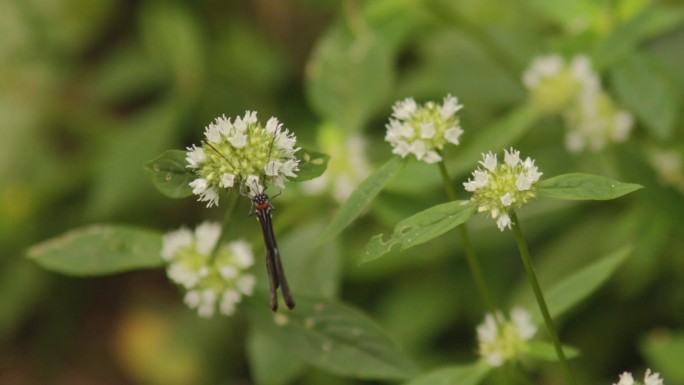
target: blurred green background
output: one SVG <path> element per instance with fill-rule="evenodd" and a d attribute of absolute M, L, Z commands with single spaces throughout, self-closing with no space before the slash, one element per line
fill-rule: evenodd
<path fill-rule="evenodd" d="M 127 223 L 165 231 L 222 215 L 190 199 L 171 200 L 156 192 L 142 165 L 166 149 L 185 147 L 200 140 L 205 125 L 221 114 L 233 116 L 257 109 L 262 120 L 275 115 L 298 136 L 300 144 L 332 155 L 327 184 L 318 194 L 293 186 L 279 199 L 276 223 L 284 254 L 310 253 L 329 262 L 321 268 L 330 278 L 330 291 L 367 312 L 424 368 L 473 359 L 476 349 L 474 326 L 485 316 L 457 241 L 448 235 L 428 244 L 359 267 L 355 260 L 369 238 L 417 211 L 445 201 L 436 168 L 412 165 L 381 194 L 367 215 L 333 243 L 315 249 L 309 245 L 339 206 L 340 178 L 353 186 L 392 153 L 382 139 L 393 101 L 413 95 L 418 101 L 438 100 L 449 92 L 462 102 L 463 145 L 527 100 L 521 74 L 534 56 L 550 52 L 590 55 L 607 91 L 637 119 L 630 141 L 598 153 L 569 154 L 563 147 L 563 125 L 558 117 L 541 118 L 516 145 L 524 156 L 532 156 L 546 176 L 581 170 L 644 185 L 645 189 L 609 204 L 534 202 L 521 215 L 543 285 L 629 242 L 635 247 L 631 257 L 605 287 L 557 323 L 563 340 L 583 352 L 573 364 L 581 383 L 612 383 L 620 372 L 650 367 L 662 373 L 668 385 L 684 382 L 679 359 L 684 359 L 684 148 L 681 111 L 684 86 L 684 4 L 680 1 L 619 0 L 550 2 L 542 0 L 505 1 L 485 0 L 358 0 L 153 1 L 3 0 L 0 4 L 0 384 L 346 384 L 378 382 L 339 378 L 282 357 L 288 354 L 260 336 L 248 335 L 244 318 L 201 320 L 182 304 L 181 296 L 160 271 L 141 271 L 100 278 L 73 278 L 47 272 L 25 257 L 27 247 L 77 226 L 102 222 Z M 525 294 L 526 284 L 511 233 L 500 233 L 490 221 L 477 218 L 471 227 L 487 278 L 502 306 Z M 262 252 L 256 223 L 246 217 L 235 231 L 253 241 L 256 256 Z M 561 382 L 557 365 L 536 366 L 538 384 Z M 458 165 L 453 176 L 458 187 L 475 165 Z M 298 269 L 291 280 L 307 280 L 306 269 Z M 671 157 L 666 170 L 656 161 L 664 153 Z M 361 149 L 365 162 L 348 151 Z"/>

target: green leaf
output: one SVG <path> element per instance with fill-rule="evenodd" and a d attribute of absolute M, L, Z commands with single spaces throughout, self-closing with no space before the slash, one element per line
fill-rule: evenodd
<path fill-rule="evenodd" d="M 340 233 L 359 216 L 383 188 L 388 181 L 407 163 L 397 156 L 393 157 L 362 182 L 343 204 L 335 216 L 322 235 L 319 242 L 323 243 L 328 241 Z"/>
<path fill-rule="evenodd" d="M 136 227 L 105 224 L 78 228 L 34 246 L 28 250 L 28 256 L 46 269 L 68 275 L 85 276 L 92 276 L 112 274 L 131 270 L 160 267 L 164 264 L 160 254 L 162 237 L 159 232 Z"/>
<path fill-rule="evenodd" d="M 666 378 L 668 383 L 684 383 L 684 367 L 681 363 L 682 357 L 684 357 L 684 331 L 680 330 L 671 332 L 667 330 L 662 329 L 652 332 L 640 345 L 643 352 L 652 368 L 656 368 L 663 378 Z"/>
<path fill-rule="evenodd" d="M 301 373 L 305 366 L 303 362 L 296 355 L 288 354 L 289 349 L 283 347 L 271 339 L 264 333 L 258 330 L 251 329 L 247 337 L 246 349 L 250 371 L 256 385 L 285 385 L 293 382 L 294 378 Z"/>
<path fill-rule="evenodd" d="M 192 195 L 192 188 L 188 185 L 197 177 L 187 169 L 186 152 L 181 150 L 168 150 L 158 157 L 146 163 L 145 168 L 149 173 L 156 188 L 166 196 L 172 198 L 185 198 Z"/>
<path fill-rule="evenodd" d="M 541 360 L 554 362 L 558 362 L 559 358 L 557 354 L 554 346 L 552 343 L 541 341 L 528 341 L 528 350 L 526 354 L 531 357 Z M 572 347 L 566 346 L 562 346 L 563 351 L 566 358 L 570 359 L 578 357 L 580 354 L 578 350 Z"/>
<path fill-rule="evenodd" d="M 378 258 L 390 251 L 395 244 L 401 245 L 401 251 L 426 242 L 464 223 L 476 214 L 477 208 L 467 201 L 453 201 L 432 207 L 405 219 L 395 226 L 391 239 L 386 242 L 382 240 L 382 235 L 377 235 L 372 238 L 364 250 L 359 262 L 364 263 Z"/>
<path fill-rule="evenodd" d="M 309 180 L 316 178 L 323 174 L 327 167 L 330 156 L 326 154 L 307 150 L 303 148 L 297 152 L 297 157 L 300 161 L 299 166 L 299 171 L 296 177 L 291 180 L 298 182 Z"/>
<path fill-rule="evenodd" d="M 633 54 L 621 62 L 612 73 L 612 80 L 618 96 L 627 107 L 644 123 L 646 127 L 655 138 L 662 140 L 671 138 L 679 115 L 679 98 L 677 84 L 669 74 L 644 55 Z"/>
<path fill-rule="evenodd" d="M 406 385 L 475 385 L 480 383 L 491 370 L 492 368 L 481 361 L 463 365 L 455 365 L 441 368 L 431 371 L 416 378 L 404 384 Z"/>
<path fill-rule="evenodd" d="M 630 246 L 620 249 L 604 257 L 564 279 L 545 293 L 547 303 L 551 317 L 556 317 L 562 314 L 587 297 L 601 286 L 615 271 L 625 260 L 632 250 Z M 541 323 L 541 316 L 538 311 L 533 314 L 536 323 Z"/>
<path fill-rule="evenodd" d="M 569 200 L 608 200 L 617 198 L 642 188 L 644 187 L 637 184 L 625 183 L 619 182 L 606 177 L 588 174 L 576 173 L 570 173 L 557 176 L 543 180 L 537 184 L 537 190 L 540 197 Z"/>
<path fill-rule="evenodd" d="M 414 376 L 418 371 L 416 367 L 401 349 L 377 325 L 361 312 L 333 300 L 297 295 L 297 308 L 292 311 L 283 311 L 274 314 L 270 311 L 265 293 L 253 299 L 247 299 L 244 304 L 244 308 L 253 325 L 267 337 L 279 343 L 291 354 L 295 354 L 308 363 L 322 369 L 339 375 L 367 379 L 401 380 Z"/>
<path fill-rule="evenodd" d="M 341 21 L 335 24 L 318 42 L 307 65 L 307 77 L 306 86 L 308 99 L 311 105 L 319 114 L 345 130 L 351 132 L 358 131 L 373 111 L 385 102 L 389 96 L 394 75 L 394 65 L 391 50 L 377 33 L 370 28 L 366 28 L 351 30 L 349 23 Z"/>

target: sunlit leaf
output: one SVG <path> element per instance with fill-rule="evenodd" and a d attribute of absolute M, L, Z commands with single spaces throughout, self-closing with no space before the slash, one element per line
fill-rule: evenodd
<path fill-rule="evenodd" d="M 439 236 L 452 229 L 464 223 L 476 214 L 477 208 L 467 201 L 454 201 L 432 207 L 405 219 L 396 225 L 390 240 L 386 242 L 382 240 L 382 235 L 377 235 L 373 237 L 364 250 L 360 259 L 360 263 L 367 262 L 380 257 L 390 251 L 394 245 L 400 245 L 402 250 L 421 244 Z"/>
<path fill-rule="evenodd" d="M 307 363 L 339 375 L 367 379 L 378 379 L 397 380 L 409 378 L 418 373 L 417 368 L 402 350 L 384 333 L 382 329 L 361 312 L 333 300 L 297 295 L 297 307 L 292 311 L 271 312 L 264 295 L 259 295 L 255 298 L 245 301 L 244 307 L 253 325 L 267 337 L 279 343 L 292 354 L 296 354 Z"/>
<path fill-rule="evenodd" d="M 406 162 L 398 157 L 393 157 L 368 177 L 360 184 L 343 204 L 335 216 L 322 235 L 320 242 L 326 242 L 339 234 L 363 212 L 391 178 L 399 171 Z"/>
<path fill-rule="evenodd" d="M 192 189 L 189 185 L 196 177 L 187 167 L 186 152 L 181 150 L 168 150 L 158 157 L 147 163 L 145 167 L 149 173 L 156 188 L 165 195 L 171 198 L 184 198 L 192 195 Z"/>
<path fill-rule="evenodd" d="M 410 381 L 405 383 L 405 385 L 478 385 L 493 368 L 480 361 L 474 363 L 461 365 L 456 365 L 440 368 L 426 373 Z"/>
<path fill-rule="evenodd" d="M 569 200 L 608 200 L 617 198 L 642 188 L 643 186 L 637 184 L 625 183 L 619 182 L 606 177 L 588 174 L 576 173 L 570 173 L 557 176 L 542 180 L 537 185 L 537 192 L 540 197 Z"/>
<path fill-rule="evenodd" d="M 162 235 L 158 232 L 136 227 L 105 224 L 78 228 L 34 246 L 28 250 L 28 256 L 46 269 L 68 275 L 87 276 L 106 275 L 126 271 L 159 267 L 163 265 L 163 261 L 160 255 Z"/>

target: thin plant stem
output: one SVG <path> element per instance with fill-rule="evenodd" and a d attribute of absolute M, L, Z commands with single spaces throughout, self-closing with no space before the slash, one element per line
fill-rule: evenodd
<path fill-rule="evenodd" d="M 540 310 L 542 314 L 548 334 L 551 339 L 568 381 L 572 385 L 576 384 L 575 379 L 568 361 L 565 356 L 558 336 L 556 332 L 545 300 L 533 266 L 526 242 L 522 234 L 518 218 L 515 212 L 511 210 L 510 215 L 516 240 L 519 250 L 521 258 Z"/>
<path fill-rule="evenodd" d="M 212 249 L 211 260 L 213 261 L 220 247 L 220 246 L 227 237 L 227 230 L 231 222 L 237 208 L 240 194 L 234 192 L 230 192 L 229 199 L 230 200 L 221 225 L 221 234 L 213 250 Z"/>
<path fill-rule="evenodd" d="M 461 240 L 462 246 L 467 257 L 468 265 L 481 297 L 486 306 L 491 314 L 496 314 L 496 307 L 491 295 L 485 283 L 475 250 L 472 244 L 466 225 L 464 224 L 457 226 Z M 454 190 L 444 162 L 440 161 L 438 164 L 447 194 L 449 200 L 454 201 L 458 199 Z M 494 317 L 497 323 L 499 322 L 496 316 Z"/>

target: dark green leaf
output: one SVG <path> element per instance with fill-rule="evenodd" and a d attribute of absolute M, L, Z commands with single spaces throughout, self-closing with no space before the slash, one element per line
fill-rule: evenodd
<path fill-rule="evenodd" d="M 377 235 L 373 237 L 364 250 L 360 259 L 360 263 L 367 262 L 380 257 L 390 251 L 395 244 L 400 245 L 403 250 L 431 240 L 464 223 L 476 214 L 477 208 L 466 201 L 454 201 L 435 206 L 409 217 L 397 224 L 390 240 L 385 243 L 382 239 L 382 235 Z"/>
<path fill-rule="evenodd" d="M 560 360 L 556 352 L 554 345 L 548 342 L 540 341 L 528 341 L 528 347 L 529 349 L 526 354 L 537 359 L 546 361 L 557 362 Z M 579 356 L 580 352 L 576 349 L 568 346 L 562 346 L 563 352 L 567 359 L 571 359 Z"/>
<path fill-rule="evenodd" d="M 296 153 L 297 157 L 300 161 L 299 166 L 299 171 L 296 177 L 291 180 L 298 182 L 309 180 L 320 176 L 325 172 L 330 156 L 326 154 L 307 150 L 303 148 Z"/>
<path fill-rule="evenodd" d="M 624 183 L 613 180 L 606 177 L 588 174 L 576 173 L 570 173 L 557 176 L 540 181 L 537 185 L 538 193 L 540 197 L 569 200 L 608 200 L 617 198 L 644 187 L 638 184 Z"/>
<path fill-rule="evenodd" d="M 158 157 L 147 163 L 145 167 L 149 173 L 156 188 L 165 195 L 171 198 L 184 198 L 192 195 L 192 189 L 189 185 L 196 177 L 187 167 L 186 152 L 181 150 L 168 150 Z"/>
<path fill-rule="evenodd" d="M 462 365 L 455 365 L 441 368 L 431 371 L 416 378 L 404 384 L 406 385 L 475 385 L 480 383 L 491 370 L 492 368 L 483 362 L 479 361 L 474 363 Z"/>
<path fill-rule="evenodd" d="M 296 308 L 292 311 L 271 312 L 264 294 L 248 300 L 244 303 L 244 307 L 254 326 L 267 337 L 279 343 L 292 354 L 296 354 L 302 359 L 310 364 L 339 375 L 367 379 L 380 379 L 397 380 L 409 378 L 417 374 L 417 368 L 400 348 L 377 325 L 361 312 L 332 300 L 298 295 Z"/>
<path fill-rule="evenodd" d="M 321 237 L 320 242 L 324 242 L 328 241 L 339 234 L 361 214 L 383 188 L 388 181 L 407 163 L 398 157 L 393 157 L 368 177 L 360 184 L 343 204 Z"/>
<path fill-rule="evenodd" d="M 28 252 L 28 256 L 46 269 L 68 275 L 89 276 L 104 275 L 133 270 L 159 267 L 163 265 L 163 261 L 160 255 L 162 235 L 155 231 L 136 227 L 102 224 L 74 229 L 64 234 L 34 246 Z"/>
<path fill-rule="evenodd" d="M 625 260 L 631 251 L 631 247 L 625 247 L 602 258 L 588 266 L 574 273 L 551 288 L 545 295 L 549 311 L 552 317 L 556 317 L 562 314 L 587 297 L 601 286 L 615 271 Z M 536 323 L 541 323 L 541 317 L 538 311 L 533 314 Z"/>

